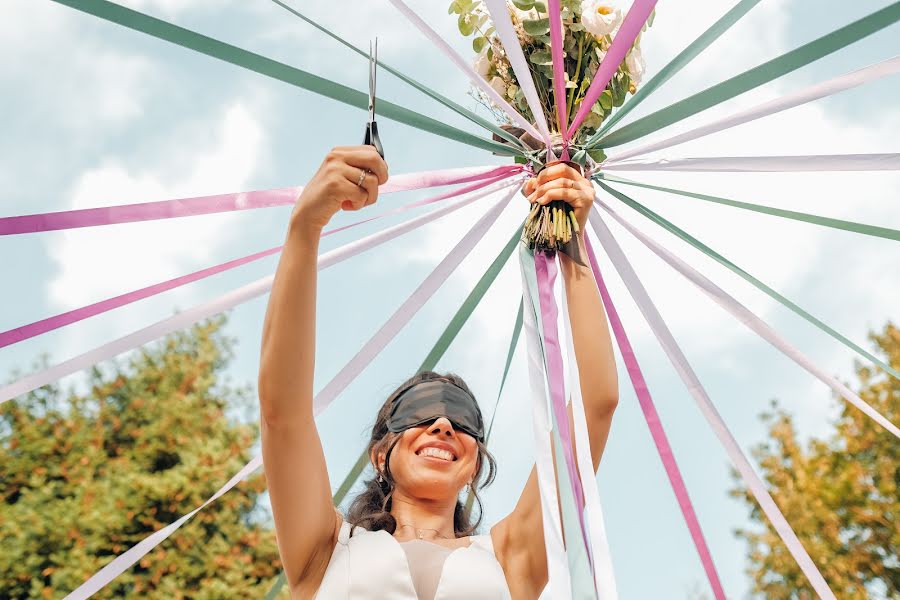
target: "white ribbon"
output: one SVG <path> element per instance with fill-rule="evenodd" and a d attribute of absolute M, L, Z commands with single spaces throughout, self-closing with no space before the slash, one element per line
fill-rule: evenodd
<path fill-rule="evenodd" d="M 471 65 L 467 62 L 454 50 L 427 24 L 401 0 L 389 0 L 393 5 L 424 35 L 440 50 L 461 70 L 468 76 L 471 82 L 477 86 L 499 107 L 503 110 L 523 129 L 537 139 L 542 137 L 535 127 L 530 123 L 488 84 L 474 69 Z"/>
<path fill-rule="evenodd" d="M 530 69 L 521 47 L 518 37 L 515 32 L 506 0 L 484 0 L 492 19 L 496 32 L 500 39 L 532 114 L 542 139 L 549 149 L 552 145 L 549 129 Z"/>
<path fill-rule="evenodd" d="M 843 397 L 894 435 L 900 438 L 900 429 L 843 384 L 819 368 L 807 357 L 783 338 L 779 333 L 722 289 L 624 219 L 613 209 L 601 201 L 597 201 L 599 205 L 623 226 L 656 254 L 742 323 Z"/>
<path fill-rule="evenodd" d="M 900 170 L 900 153 L 816 155 L 784 156 L 710 157 L 671 159 L 635 159 L 618 162 L 604 162 L 600 168 L 609 171 L 673 171 L 714 172 L 799 172 L 822 171 L 869 171 Z"/>
<path fill-rule="evenodd" d="M 825 600 L 836 600 L 835 596 L 774 501 L 719 414 L 643 286 L 623 252 L 602 220 L 596 208 L 591 208 L 590 221 L 609 257 L 660 344 L 728 455 L 732 463 L 794 558 L 817 594 Z"/>
<path fill-rule="evenodd" d="M 316 416 L 326 409 L 334 398 L 361 373 L 427 301 L 478 242 L 494 222 L 519 188 L 515 188 L 494 205 L 458 243 L 419 287 L 397 310 L 385 324 L 323 389 L 314 397 L 313 410 Z M 262 457 L 255 457 L 201 506 L 172 523 L 152 534 L 116 558 L 69 595 L 65 600 L 86 598 L 100 590 L 150 551 L 199 511 L 235 486 L 262 465 Z"/>
<path fill-rule="evenodd" d="M 210 301 L 195 306 L 108 343 L 97 347 L 75 357 L 23 378 L 0 388 L 0 404 L 71 374 L 145 344 L 204 319 L 234 307 L 270 291 L 274 276 L 270 275 L 236 289 Z M 320 256 L 318 260 L 318 269 L 322 270 L 352 257 L 467 205 L 500 189 L 519 183 L 517 179 L 495 183 L 464 199 L 342 246 Z"/>
<path fill-rule="evenodd" d="M 524 262 L 520 260 L 524 306 L 523 323 L 527 344 L 527 359 L 531 399 L 536 472 L 541 501 L 542 520 L 549 577 L 548 585 L 550 597 L 557 600 L 569 600 L 571 586 L 562 534 L 558 495 L 554 473 L 548 399 L 543 373 L 544 369 L 543 352 L 535 301 L 529 293 L 528 274 Z M 520 244 L 520 253 L 525 251 L 524 246 Z"/>
<path fill-rule="evenodd" d="M 562 297 L 564 328 L 570 381 L 568 387 L 571 394 L 575 444 L 579 474 L 585 494 L 585 514 L 588 524 L 594 567 L 596 586 L 601 600 L 617 600 L 618 596 L 611 554 L 606 533 L 602 507 L 599 494 L 597 481 L 590 450 L 590 439 L 587 427 L 581 388 L 579 371 L 575 353 L 566 293 L 563 290 Z"/>
<path fill-rule="evenodd" d="M 611 164 L 690 141 L 804 104 L 853 88 L 868 82 L 900 72 L 900 55 L 853 72 L 845 74 L 763 103 L 757 106 L 741 111 L 708 124 L 658 142 L 646 144 L 610 157 L 607 161 Z"/>

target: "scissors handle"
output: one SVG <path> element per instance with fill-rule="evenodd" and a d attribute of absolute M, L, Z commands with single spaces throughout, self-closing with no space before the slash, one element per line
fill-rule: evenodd
<path fill-rule="evenodd" d="M 379 155 L 384 159 L 384 151 L 378 133 L 377 122 L 373 121 L 368 122 L 363 143 L 363 144 L 374 146 Z"/>

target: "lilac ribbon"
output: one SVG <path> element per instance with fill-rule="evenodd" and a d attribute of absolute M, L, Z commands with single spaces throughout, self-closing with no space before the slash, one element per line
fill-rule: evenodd
<path fill-rule="evenodd" d="M 578 129 L 606 87 L 635 41 L 655 6 L 657 0 L 635 0 L 611 44 L 596 73 L 567 132 L 568 138 L 573 138 Z"/>
<path fill-rule="evenodd" d="M 396 335 L 402 327 L 434 293 L 483 236 L 519 188 L 515 188 L 494 205 L 478 222 L 426 279 L 423 283 L 351 360 L 314 398 L 313 411 L 316 416 L 327 408 L 336 395 L 358 376 Z M 117 557 L 70 594 L 66 599 L 84 599 L 100 590 L 165 539 L 199 511 L 239 483 L 262 465 L 262 457 L 255 457 L 201 506 L 172 523 L 157 531 Z"/>
<path fill-rule="evenodd" d="M 103 345 L 94 348 L 75 357 L 19 379 L 0 388 L 0 404 L 18 396 L 58 380 L 63 377 L 137 347 L 267 293 L 271 288 L 273 276 L 271 275 L 231 291 L 210 301 L 197 305 Z M 489 194 L 519 182 L 515 178 L 510 182 L 502 181 L 473 195 L 337 248 L 319 256 L 318 263 L 319 270 L 325 269 L 445 215 L 468 205 Z"/>
<path fill-rule="evenodd" d="M 569 160 L 568 143 L 572 136 L 571 131 L 567 131 L 567 119 L 566 92 L 564 74 L 563 27 L 561 17 L 561 11 L 560 0 L 548 0 L 548 10 L 550 29 L 553 72 L 554 100 L 556 107 L 558 126 L 558 131 L 562 133 L 564 138 L 563 152 L 561 160 Z"/>
<path fill-rule="evenodd" d="M 234 211 L 293 205 L 303 186 L 259 191 L 243 192 L 199 197 L 56 212 L 0 218 L 0 235 L 11 235 L 183 217 Z M 522 170 L 522 165 L 506 165 L 498 167 L 475 167 L 419 172 L 394 176 L 384 185 L 379 188 L 380 193 L 389 193 L 471 182 L 505 175 L 509 176 Z"/>
<path fill-rule="evenodd" d="M 585 498 L 573 449 L 573 439 L 566 404 L 562 355 L 557 326 L 558 312 L 553 291 L 553 287 L 557 274 L 555 259 L 542 252 L 534 253 L 542 328 L 544 351 L 551 402 L 564 452 L 565 463 L 571 482 L 584 542 L 593 570 L 593 558 L 590 551 L 590 544 L 583 512 L 585 504 Z"/>
<path fill-rule="evenodd" d="M 603 278 L 594 252 L 588 236 L 584 235 L 586 252 L 619 348 L 631 380 L 646 422 L 700 558 L 716 599 L 722 600 L 726 598 L 712 558 L 689 495 L 649 390 L 634 352 Z"/>
<path fill-rule="evenodd" d="M 605 161 L 602 166 L 603 170 L 612 171 L 675 171 L 698 172 L 794 172 L 847 171 L 877 171 L 900 170 L 900 153 L 876 153 L 870 154 L 803 155 L 789 156 L 700 157 L 673 159 L 632 159 L 619 162 Z"/>
<path fill-rule="evenodd" d="M 280 252 L 283 246 L 270 249 L 181 276 L 62 313 L 0 333 L 0 348 L 14 344 L 80 321 L 206 278 Z M 326 231 L 321 236 L 325 237 L 376 220 L 477 190 L 507 178 L 508 174 L 495 177 L 459 188 L 434 197 L 414 202 L 391 210 L 379 215 Z"/>
<path fill-rule="evenodd" d="M 670 361 L 722 445 L 732 464 L 737 471 L 804 574 L 815 591 L 824 600 L 837 600 L 822 575 L 771 496 L 765 484 L 756 472 L 715 407 L 702 384 L 690 365 L 636 274 L 627 258 L 596 210 L 592 208 L 589 218 L 596 234 L 630 293 Z"/>

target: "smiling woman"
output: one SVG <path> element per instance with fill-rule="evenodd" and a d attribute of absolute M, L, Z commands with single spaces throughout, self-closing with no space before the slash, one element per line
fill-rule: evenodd
<path fill-rule="evenodd" d="M 292 597 L 361 600 L 505 600 L 538 597 L 549 579 L 537 471 L 533 469 L 513 510 L 481 536 L 476 533 L 481 520 L 480 499 L 477 520 L 473 523 L 459 498 L 465 489 L 477 499 L 477 490 L 493 480 L 497 466 L 486 448 L 484 420 L 477 402 L 467 384 L 457 375 L 424 371 L 407 380 L 389 396 L 377 414 L 367 450 L 374 473 L 344 518 L 332 506 L 331 487 L 313 412 L 313 376 L 315 364 L 316 262 L 321 231 L 338 210 L 361 210 L 377 201 L 378 187 L 387 181 L 387 165 L 372 146 L 335 147 L 297 200 L 272 288 L 264 326 L 259 378 L 263 460 L 273 510 L 280 553 Z M 590 269 L 560 254 L 576 357 L 583 367 L 579 372 L 593 468 L 595 472 L 608 436 L 617 397 L 616 369 L 603 307 Z M 591 185 L 577 170 L 561 163 L 549 166 L 523 187 L 535 207 L 557 200 L 569 204 L 578 223 L 574 236 L 583 254 L 583 229 L 594 193 Z"/>

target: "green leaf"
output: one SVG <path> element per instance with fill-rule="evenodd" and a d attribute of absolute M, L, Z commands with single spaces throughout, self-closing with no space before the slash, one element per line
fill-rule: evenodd
<path fill-rule="evenodd" d="M 512 2 L 515 6 L 521 10 L 525 11 L 530 10 L 534 7 L 535 3 L 534 0 L 512 0 Z"/>
<path fill-rule="evenodd" d="M 537 1 L 539 2 L 534 2 L 534 9 L 538 11 L 538 12 L 547 13 L 547 7 L 545 3 L 543 2 Z"/>
<path fill-rule="evenodd" d="M 606 160 L 607 157 L 603 149 L 598 148 L 594 148 L 587 151 L 587 153 L 595 162 L 600 163 Z"/>
<path fill-rule="evenodd" d="M 523 22 L 523 26 L 527 34 L 534 37 L 546 35 L 548 34 L 550 29 L 549 18 L 541 18 L 543 19 L 531 20 L 527 20 Z"/>
<path fill-rule="evenodd" d="M 495 31 L 495 28 L 492 24 L 485 32 L 485 36 L 489 36 L 493 35 Z"/>
<path fill-rule="evenodd" d="M 550 50 L 545 50 L 537 50 L 531 53 L 529 57 L 530 62 L 539 65 L 552 65 L 552 55 Z"/>
<path fill-rule="evenodd" d="M 455 0 L 455 1 L 451 3 L 448 9 L 448 14 L 459 14 L 463 11 L 459 1 Z"/>
<path fill-rule="evenodd" d="M 482 52 L 488 41 L 486 37 L 480 36 L 473 39 L 473 49 L 476 53 L 480 54 Z"/>
<path fill-rule="evenodd" d="M 613 104 L 612 94 L 609 89 L 604 90 L 599 99 L 599 103 L 604 110 L 607 111 L 611 109 Z"/>
<path fill-rule="evenodd" d="M 463 13 L 458 19 L 458 27 L 460 32 L 464 37 L 468 37 L 470 35 L 474 32 L 474 25 L 473 21 L 468 14 Z"/>

